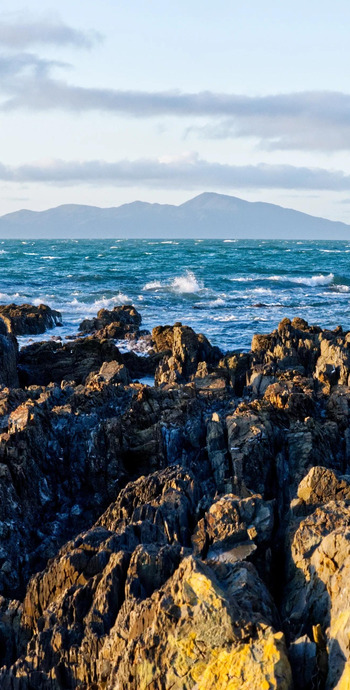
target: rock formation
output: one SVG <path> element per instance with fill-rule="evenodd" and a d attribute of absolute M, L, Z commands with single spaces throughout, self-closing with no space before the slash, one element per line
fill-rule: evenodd
<path fill-rule="evenodd" d="M 254 336 L 250 353 L 222 353 L 202 335 L 181 324 L 157 327 L 148 338 L 148 355 L 121 352 L 113 340 L 140 336 L 141 316 L 130 306 L 99 315 L 82 326 L 82 336 L 65 344 L 47 341 L 18 350 L 13 333 L 0 319 L 0 688 L 6 690 L 217 690 L 293 690 L 343 690 L 350 687 L 350 433 L 349 428 L 350 332 L 322 330 L 299 319 L 284 319 L 272 334 Z M 155 375 L 155 386 L 144 386 L 133 379 L 144 374 Z"/>
<path fill-rule="evenodd" d="M 6 325 L 8 333 L 15 335 L 26 335 L 39 334 L 43 333 L 47 330 L 62 325 L 62 320 L 61 313 L 52 309 L 46 305 L 41 304 L 37 307 L 30 304 L 17 305 L 15 304 L 0 305 L 0 318 Z"/>

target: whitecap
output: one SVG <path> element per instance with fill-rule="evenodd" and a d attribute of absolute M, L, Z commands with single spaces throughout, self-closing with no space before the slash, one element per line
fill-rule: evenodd
<path fill-rule="evenodd" d="M 52 256 L 48 255 L 49 256 L 43 256 L 39 257 L 42 259 L 49 260 L 59 259 L 63 257 L 56 256 Z"/>
<path fill-rule="evenodd" d="M 350 286 L 340 284 L 342 285 L 332 285 L 331 287 L 332 291 L 340 293 L 346 293 L 350 292 Z M 328 294 L 327 292 L 326 294 Z"/>
<path fill-rule="evenodd" d="M 103 296 L 91 303 L 82 302 L 78 301 L 76 297 L 65 305 L 71 311 L 77 312 L 83 314 L 95 314 L 102 308 L 106 309 L 110 309 L 117 305 L 124 304 L 130 304 L 131 302 L 128 296 L 121 292 L 111 298 L 107 298 Z"/>
<path fill-rule="evenodd" d="M 327 285 L 331 284 L 334 279 L 334 273 L 329 273 L 331 274 L 325 275 L 320 274 L 316 276 L 306 277 L 292 277 L 285 275 L 277 275 L 269 276 L 266 280 L 286 282 L 290 282 L 296 284 L 312 286 L 318 286 Z"/>
<path fill-rule="evenodd" d="M 9 253 L 5 250 L 0 250 L 0 254 L 6 254 Z"/>
<path fill-rule="evenodd" d="M 219 297 L 218 298 L 214 300 L 210 300 L 207 302 L 199 302 L 194 305 L 197 308 L 205 309 L 206 308 L 218 308 L 226 306 L 226 302 L 223 298 Z"/>
<path fill-rule="evenodd" d="M 0 301 L 9 302 L 11 302 L 16 299 L 20 297 L 20 295 L 18 292 L 11 295 L 10 295 L 7 293 L 0 292 Z"/>
<path fill-rule="evenodd" d="M 238 319 L 238 317 L 232 314 L 231 315 L 227 315 L 223 316 L 222 315 L 218 316 L 214 316 L 211 318 L 215 321 L 222 322 L 226 322 L 237 321 Z"/>
<path fill-rule="evenodd" d="M 319 248 L 318 251 L 325 253 L 342 253 L 343 250 L 337 249 L 325 249 Z"/>
<path fill-rule="evenodd" d="M 235 243 L 239 240 L 235 239 L 226 239 L 222 241 L 225 243 Z"/>
<path fill-rule="evenodd" d="M 145 284 L 143 288 L 143 290 L 150 290 L 162 288 L 162 283 L 158 280 L 154 280 L 156 281 L 151 281 Z"/>
<path fill-rule="evenodd" d="M 174 291 L 185 294 L 194 293 L 198 291 L 203 287 L 197 280 L 193 272 L 188 270 L 184 275 L 175 277 L 172 282 L 172 287 Z"/>

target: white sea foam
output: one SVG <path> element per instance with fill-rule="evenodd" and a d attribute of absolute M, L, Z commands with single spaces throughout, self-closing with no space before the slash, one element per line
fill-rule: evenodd
<path fill-rule="evenodd" d="M 17 292 L 11 295 L 7 293 L 0 292 L 0 302 L 12 302 L 17 299 L 20 298 L 20 294 Z"/>
<path fill-rule="evenodd" d="M 174 291 L 182 294 L 198 292 L 203 286 L 198 282 L 193 272 L 188 270 L 184 275 L 180 276 L 174 278 L 172 282 L 172 287 Z"/>
<path fill-rule="evenodd" d="M 330 288 L 335 292 L 342 293 L 346 293 L 350 292 L 350 286 L 340 284 L 342 285 L 334 285 Z"/>
<path fill-rule="evenodd" d="M 143 289 L 144 291 L 151 290 L 157 290 L 161 289 L 166 290 L 171 290 L 177 293 L 184 294 L 196 293 L 204 287 L 196 278 L 192 271 L 186 271 L 186 273 L 180 276 L 176 276 L 170 283 L 168 282 L 163 283 L 158 280 L 150 281 L 144 285 Z"/>
<path fill-rule="evenodd" d="M 317 250 L 324 253 L 342 253 L 343 250 L 337 249 L 323 249 L 321 248 Z"/>
<path fill-rule="evenodd" d="M 143 288 L 143 290 L 152 290 L 162 288 L 162 283 L 158 280 L 154 280 L 156 281 L 151 281 L 145 284 Z"/>
<path fill-rule="evenodd" d="M 215 321 L 222 322 L 224 323 L 225 322 L 237 321 L 239 317 L 232 314 L 229 315 L 226 315 L 214 316 L 211 318 Z"/>
<path fill-rule="evenodd" d="M 60 259 L 63 258 L 58 256 L 53 256 L 47 255 L 49 256 L 41 256 L 41 259 L 47 260 L 51 260 Z"/>
<path fill-rule="evenodd" d="M 268 295 L 274 294 L 274 291 L 269 288 L 265 288 L 259 287 L 258 288 L 254 288 L 249 290 L 250 295 L 251 294 Z"/>
<path fill-rule="evenodd" d="M 92 312 L 103 308 L 108 309 L 119 304 L 125 304 L 131 302 L 130 298 L 125 294 L 120 291 L 117 295 L 111 298 L 107 298 L 103 297 L 95 301 L 91 306 Z"/>
<path fill-rule="evenodd" d="M 200 309 L 213 308 L 218 308 L 226 306 L 226 301 L 221 297 L 217 297 L 219 298 L 212 300 L 207 301 L 209 302 L 199 302 L 193 306 Z"/>
<path fill-rule="evenodd" d="M 335 274 L 331 273 L 327 275 L 320 275 L 308 277 L 291 277 L 287 275 L 275 275 L 267 277 L 262 279 L 266 280 L 285 282 L 289 282 L 302 285 L 314 286 L 323 285 L 327 285 L 331 284 L 334 279 L 334 275 Z"/>
<path fill-rule="evenodd" d="M 226 239 L 222 241 L 225 243 L 235 243 L 239 240 L 235 239 Z"/>
<path fill-rule="evenodd" d="M 9 253 L 5 250 L 0 250 L 0 254 L 6 254 Z"/>
<path fill-rule="evenodd" d="M 125 294 L 121 292 L 111 298 L 102 297 L 96 300 L 92 303 L 88 303 L 78 300 L 76 297 L 72 300 L 62 305 L 61 312 L 65 307 L 65 310 L 79 314 L 91 314 L 95 315 L 100 309 L 111 309 L 115 306 L 122 304 L 130 304 L 132 300 Z M 73 295 L 77 293 L 72 293 Z"/>

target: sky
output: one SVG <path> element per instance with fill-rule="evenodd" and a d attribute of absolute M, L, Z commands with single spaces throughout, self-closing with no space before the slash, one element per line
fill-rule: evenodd
<path fill-rule="evenodd" d="M 350 4 L 344 0 L 322 1 L 239 0 L 195 0 L 172 3 L 162 0 L 54 0 L 22 2 L 1 0 L 0 19 L 0 215 L 24 208 L 41 210 L 62 204 L 73 203 L 110 207 L 138 200 L 178 205 L 204 191 L 224 193 L 253 201 L 266 201 L 350 224 L 350 86 L 347 67 L 350 63 Z"/>

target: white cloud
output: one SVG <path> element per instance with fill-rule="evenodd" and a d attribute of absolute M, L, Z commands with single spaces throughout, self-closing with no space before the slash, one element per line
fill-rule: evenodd
<path fill-rule="evenodd" d="M 63 46 L 69 45 L 78 48 L 90 49 L 102 40 L 102 35 L 95 31 L 84 32 L 71 27 L 66 24 L 56 17 L 44 17 L 40 19 L 34 19 L 29 17 L 24 19 L 17 18 L 9 21 L 0 20 L 0 45 L 8 48 L 20 50 L 25 49 L 33 45 L 44 44 L 48 45 Z"/>
<path fill-rule="evenodd" d="M 45 60 L 35 55 L 25 53 L 0 58 L 0 67 L 2 99 L 1 108 L 3 112 L 24 109 L 35 111 L 49 111 L 84 112 L 97 111 L 137 118 L 154 118 L 167 117 L 192 119 L 193 124 L 185 131 L 209 138 L 255 138 L 263 149 L 329 151 L 346 150 L 350 148 L 350 94 L 335 92 L 307 92 L 253 97 L 236 94 L 221 94 L 208 91 L 196 93 L 185 93 L 175 90 L 156 92 L 124 90 L 78 86 L 52 76 L 52 70 L 57 67 L 68 67 L 63 63 Z"/>
<path fill-rule="evenodd" d="M 231 165 L 203 160 L 195 152 L 174 158 L 124 160 L 109 162 L 100 160 L 79 161 L 50 160 L 15 166 L 10 166 L 0 163 L 0 180 L 15 183 L 39 183 L 70 186 L 82 184 L 110 184 L 121 187 L 126 187 L 135 185 L 161 189 L 201 189 L 205 188 L 216 189 L 265 189 L 350 191 L 350 176 L 342 171 L 332 171 L 320 168 L 311 168 L 286 165 Z"/>

